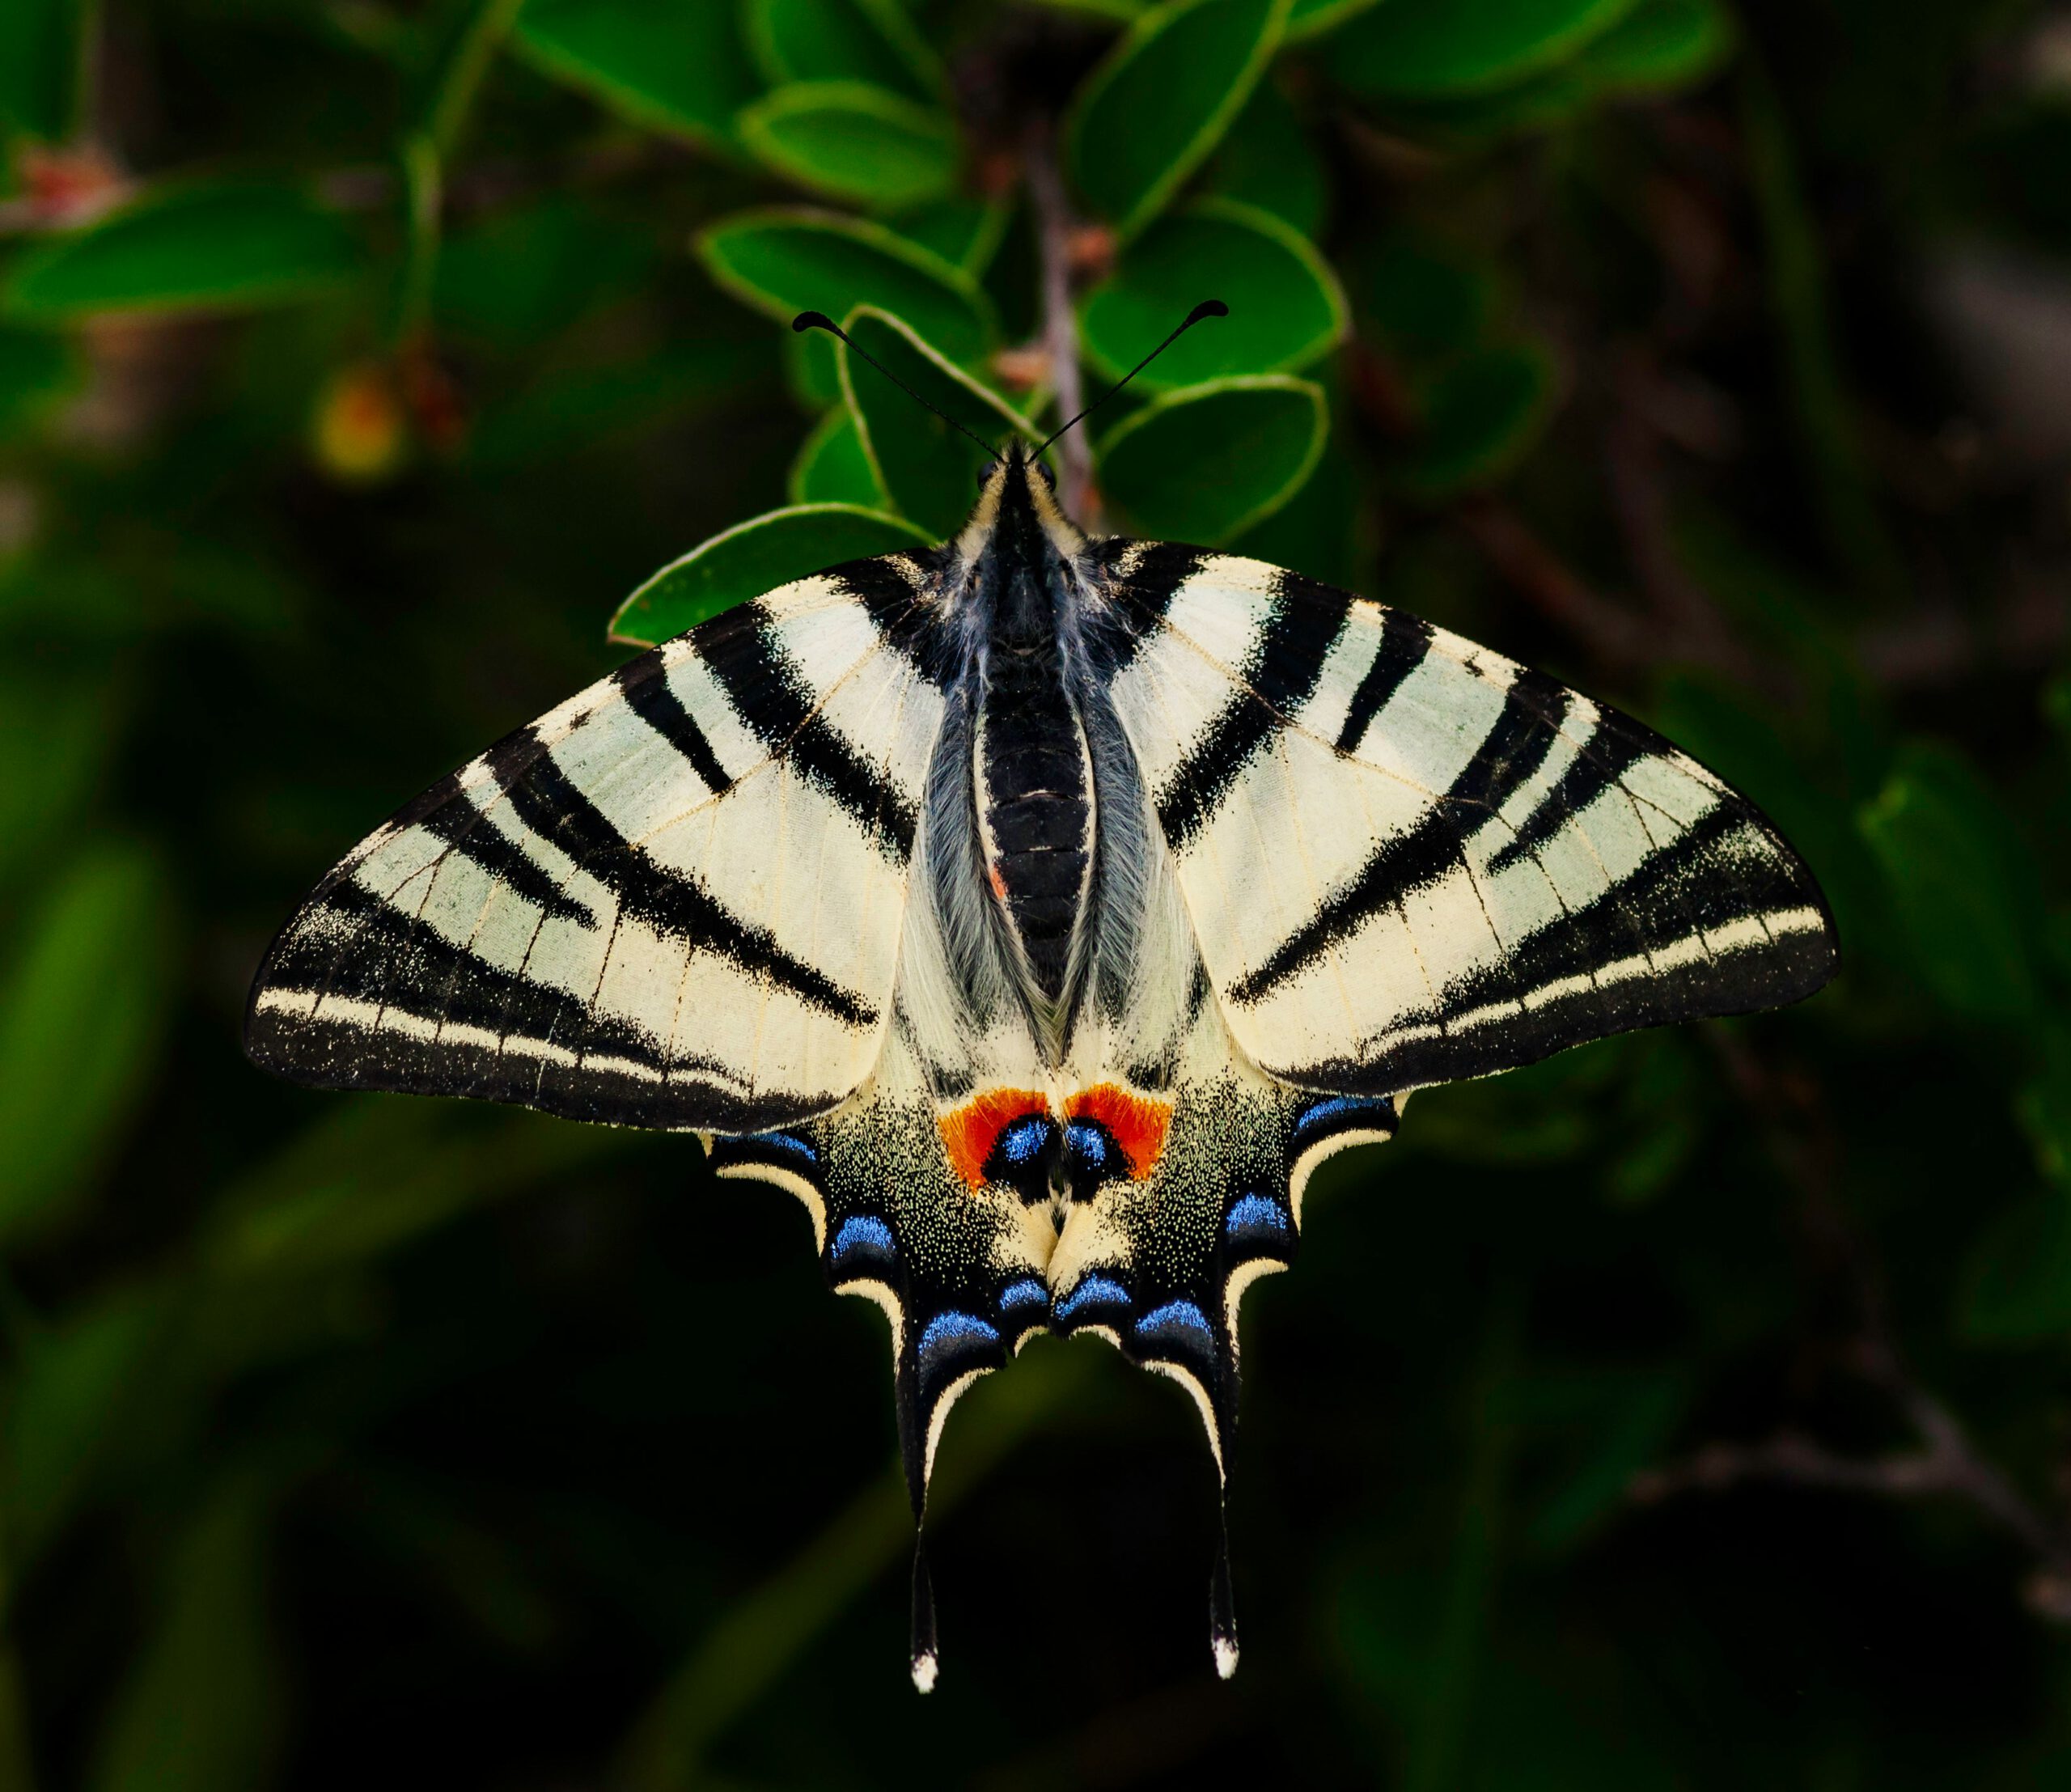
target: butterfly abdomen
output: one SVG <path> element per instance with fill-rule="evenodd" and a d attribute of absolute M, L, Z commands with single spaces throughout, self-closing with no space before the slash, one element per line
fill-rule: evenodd
<path fill-rule="evenodd" d="M 985 693 L 976 735 L 973 772 L 986 874 L 1045 1000 L 1062 1002 L 1071 967 L 1073 945 L 1086 897 L 1095 820 L 1091 767 L 1083 729 L 1064 685 L 1061 655 L 1052 642 L 994 648 L 989 658 Z"/>

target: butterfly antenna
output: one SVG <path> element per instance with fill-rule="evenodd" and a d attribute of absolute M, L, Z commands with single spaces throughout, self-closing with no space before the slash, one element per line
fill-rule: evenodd
<path fill-rule="evenodd" d="M 1220 299 L 1206 299 L 1196 305 L 1184 320 L 1124 376 L 1057 430 L 1034 451 L 1038 456 L 1063 434 L 1116 395 L 1186 331 L 1205 319 L 1226 317 L 1230 308 Z"/>
<path fill-rule="evenodd" d="M 855 343 L 851 337 L 824 314 L 807 310 L 796 316 L 791 326 L 795 333 L 819 328 L 833 335 L 915 401 L 973 442 L 985 453 L 989 462 L 999 459 L 996 448 L 912 388 Z"/>

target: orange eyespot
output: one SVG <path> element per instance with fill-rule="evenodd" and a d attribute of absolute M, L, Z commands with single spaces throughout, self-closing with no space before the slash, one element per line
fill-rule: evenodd
<path fill-rule="evenodd" d="M 1115 1083 L 1103 1082 L 1072 1095 L 1064 1105 L 1066 1123 L 1083 1120 L 1103 1125 L 1129 1162 L 1132 1177 L 1139 1180 L 1152 1173 L 1161 1156 L 1173 1109 L 1170 1102 L 1134 1093 Z"/>
<path fill-rule="evenodd" d="M 966 1185 L 975 1189 L 985 1186 L 985 1167 L 1002 1133 L 1014 1122 L 1030 1114 L 1047 1115 L 1049 1110 L 1048 1098 L 1040 1092 L 1010 1088 L 985 1091 L 967 1103 L 937 1118 L 949 1163 Z"/>

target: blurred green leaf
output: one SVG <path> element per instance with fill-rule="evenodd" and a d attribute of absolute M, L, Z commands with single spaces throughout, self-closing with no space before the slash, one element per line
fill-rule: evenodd
<path fill-rule="evenodd" d="M 1119 379 L 1206 297 L 1221 298 L 1230 306 L 1229 316 L 1197 325 L 1159 356 L 1135 383 L 1146 390 L 1171 390 L 1234 375 L 1299 371 L 1327 353 L 1344 334 L 1346 315 L 1343 294 L 1332 270 L 1307 239 L 1273 214 L 1226 198 L 1198 201 L 1160 219 L 1124 250 L 1111 278 L 1086 296 L 1081 314 L 1087 357 L 1110 379 Z"/>
<path fill-rule="evenodd" d="M 851 504 L 806 503 L 775 510 L 736 526 L 706 541 L 646 582 L 628 599 L 612 620 L 609 633 L 614 641 L 644 647 L 658 644 L 741 603 L 848 561 L 932 544 L 934 538 L 895 515 Z"/>
<path fill-rule="evenodd" d="M 1527 1527 L 1527 1541 L 1541 1550 L 1560 1551 L 1571 1548 L 1623 1504 L 1636 1475 L 1661 1458 L 1688 1409 L 1690 1393 L 1687 1376 L 1675 1370 L 1537 1372 L 1525 1378 L 1519 1396 L 1523 1421 L 1535 1431 L 1552 1434 L 1565 1460 L 1565 1470 Z"/>
<path fill-rule="evenodd" d="M 547 74 L 582 91 L 637 124 L 721 142 L 732 142 L 735 113 L 756 92 L 757 85 L 730 4 L 681 4 L 679 0 L 527 0 L 515 30 L 520 49 Z"/>
<path fill-rule="evenodd" d="M 1296 110 L 1276 81 L 1262 80 L 1224 137 L 1209 167 L 1207 184 L 1213 193 L 1269 211 L 1302 235 L 1314 237 L 1323 226 L 1328 204 L 1328 174 Z"/>
<path fill-rule="evenodd" d="M 1552 412 L 1558 382 L 1550 351 L 1536 341 L 1519 341 L 1477 349 L 1446 366 L 1425 383 L 1419 395 L 1420 427 L 1411 455 L 1394 476 L 1404 491 L 1427 500 L 1494 482 L 1509 472 L 1535 444 Z"/>
<path fill-rule="evenodd" d="M 49 1329 L 36 1331 L 23 1341 L 6 1383 L 5 1487 L 10 1564 L 15 1570 L 34 1561 L 87 1486 L 100 1457 L 117 1444 L 123 1431 L 122 1406 L 142 1381 L 141 1370 L 162 1341 L 169 1303 L 165 1290 L 153 1284 L 133 1283 L 114 1288 L 78 1307 Z"/>
<path fill-rule="evenodd" d="M 695 246 L 718 284 L 756 309 L 788 324 L 802 311 L 815 309 L 834 317 L 856 304 L 870 305 L 896 313 L 953 359 L 968 363 L 982 355 L 995 334 L 991 307 L 967 273 L 933 252 L 875 222 L 803 209 L 776 209 L 736 214 L 701 231 Z"/>
<path fill-rule="evenodd" d="M 53 1214 L 121 1143 L 123 1127 L 143 1087 L 162 1035 L 173 980 L 169 893 L 155 858 L 139 845 L 112 841 L 91 845 L 66 870 L 30 917 L 0 989 L 0 1239 L 10 1240 Z"/>
<path fill-rule="evenodd" d="M 2035 871 L 1996 796 L 1968 765 L 1953 752 L 1915 743 L 1903 748 L 1892 774 L 1878 795 L 1861 811 L 1857 825 L 1885 875 L 1887 890 L 1907 936 L 1912 970 L 1935 998 L 1961 1017 L 1989 1022 L 2018 1022 L 2033 1011 L 2035 993 L 2031 948 L 2041 913 Z"/>
<path fill-rule="evenodd" d="M 1314 469 L 1328 438 L 1328 418 L 1323 392 L 1312 383 L 1281 375 L 1226 379 L 1163 395 L 1117 426 L 1098 445 L 1099 477 L 1104 496 L 1145 536 L 1214 546 L 1272 514 L 1295 494 Z"/>
<path fill-rule="evenodd" d="M 26 667 L 0 668 L 0 897 L 11 896 L 15 881 L 48 862 L 60 832 L 75 824 L 110 756 L 117 730 L 116 692 L 108 683 L 34 672 Z"/>
<path fill-rule="evenodd" d="M 1582 49 L 1629 13 L 1637 0 L 1392 0 L 1354 20 L 1332 40 L 1330 53 L 1333 75 L 1355 90 L 1370 95 L 1415 99 L 1486 92 L 1539 73 Z"/>
<path fill-rule="evenodd" d="M 749 42 L 767 79 L 773 83 L 857 80 L 903 91 L 916 97 L 933 100 L 942 84 L 940 66 L 925 40 L 906 16 L 898 0 L 746 0 Z"/>
<path fill-rule="evenodd" d="M 1067 155 L 1079 192 L 1127 238 L 1150 222 L 1211 151 L 1244 105 L 1279 40 L 1291 0 L 1171 0 L 1145 14 L 1082 85 L 1067 125 Z"/>
<path fill-rule="evenodd" d="M 11 0 L 0 8 L 0 146 L 17 133 L 54 143 L 70 135 L 76 95 L 83 78 L 85 61 L 80 40 L 83 23 L 90 13 L 84 0 Z"/>
<path fill-rule="evenodd" d="M 1336 28 L 1376 3 L 1376 0 L 1295 0 L 1285 30 L 1285 40 L 1290 44 L 1310 40 Z"/>
<path fill-rule="evenodd" d="M 976 500 L 979 471 L 989 457 L 986 451 L 915 404 L 874 369 L 856 366 L 845 345 L 836 345 L 845 402 L 857 422 L 861 447 L 896 510 L 927 532 L 931 542 L 947 539 L 959 528 Z M 958 368 L 901 319 L 872 307 L 858 307 L 843 322 L 860 347 L 920 396 L 989 443 L 1016 431 L 1036 440 L 1027 422 L 998 395 Z"/>
<path fill-rule="evenodd" d="M 607 365 L 548 367 L 513 395 L 487 406 L 470 429 L 465 447 L 468 461 L 478 468 L 494 468 L 565 457 L 598 443 L 633 438 L 748 387 L 774 359 L 720 337 L 673 345 L 633 359 Z"/>
<path fill-rule="evenodd" d="M 649 231 L 629 227 L 587 201 L 559 196 L 493 213 L 480 224 L 449 238 L 442 246 L 435 277 L 434 311 L 439 323 L 512 349 L 527 346 L 562 329 L 600 302 L 618 295 L 644 277 L 657 258 L 660 245 Z"/>
<path fill-rule="evenodd" d="M 0 438 L 31 425 L 74 387 L 79 376 L 77 359 L 63 339 L 48 332 L 0 327 Z"/>
<path fill-rule="evenodd" d="M 252 1792 L 268 1784 L 285 1717 L 283 1673 L 269 1618 L 268 1534 L 277 1489 L 265 1472 L 239 1467 L 224 1472 L 193 1514 L 164 1565 L 157 1612 L 141 1656 L 100 1732 L 89 1786 L 95 1792 Z"/>
<path fill-rule="evenodd" d="M 981 275 L 994 258 L 1010 219 L 1010 208 L 1006 201 L 951 197 L 902 214 L 896 226 L 901 236 L 928 249 L 975 277 Z"/>
<path fill-rule="evenodd" d="M 1495 311 L 1499 282 L 1489 266 L 1423 233 L 1398 228 L 1383 231 L 1360 265 L 1361 314 L 1390 350 L 1408 359 L 1425 359 L 1465 350 L 1482 337 Z"/>
<path fill-rule="evenodd" d="M 955 185 L 959 153 L 956 131 L 947 117 L 879 87 L 858 82 L 798 82 L 779 87 L 743 110 L 738 123 L 743 141 L 766 165 L 802 184 L 834 197 L 893 210 L 946 197 Z"/>
<path fill-rule="evenodd" d="M 2023 1344 L 2071 1332 L 2071 1188 L 2060 1183 L 2030 1197 L 1988 1228 L 1964 1264 L 1957 1311 L 1957 1329 L 1967 1340 L 1987 1344 Z"/>
<path fill-rule="evenodd" d="M 363 259 L 358 240 L 343 220 L 294 187 L 248 182 L 211 182 L 157 188 L 83 229 L 42 240 L 18 259 L 0 291 L 0 310 L 20 319 L 55 322 L 108 311 L 247 309 L 307 298 L 345 282 L 360 270 Z"/>
<path fill-rule="evenodd" d="M 863 447 L 853 415 L 844 404 L 828 411 L 807 438 L 791 469 L 787 489 L 794 505 L 826 502 L 858 505 L 870 509 L 883 509 L 888 502 L 878 481 L 876 472 Z"/>

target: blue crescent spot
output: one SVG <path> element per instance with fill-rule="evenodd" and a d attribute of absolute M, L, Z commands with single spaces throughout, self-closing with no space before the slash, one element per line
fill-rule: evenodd
<path fill-rule="evenodd" d="M 1232 1239 L 1284 1239 L 1290 1230 L 1290 1221 L 1277 1203 L 1262 1195 L 1253 1193 L 1242 1196 L 1230 1208 L 1225 1219 L 1226 1235 Z"/>
<path fill-rule="evenodd" d="M 895 1244 L 891 1229 L 883 1219 L 872 1216 L 854 1216 L 842 1221 L 830 1248 L 830 1256 L 836 1260 L 856 1251 L 890 1256 L 895 1253 Z"/>
<path fill-rule="evenodd" d="M 1010 1313 L 1032 1307 L 1048 1307 L 1049 1294 L 1043 1283 L 1032 1278 L 1024 1278 L 1008 1285 L 1001 1293 L 998 1303 L 1003 1313 Z"/>
<path fill-rule="evenodd" d="M 799 1156 L 808 1164 L 817 1168 L 820 1162 L 819 1154 L 814 1148 L 804 1141 L 793 1135 L 778 1132 L 752 1136 L 752 1141 L 780 1148 L 790 1154 Z"/>
<path fill-rule="evenodd" d="M 1056 1305 L 1054 1311 L 1056 1318 L 1069 1320 L 1086 1307 L 1117 1304 L 1127 1307 L 1129 1298 L 1126 1290 L 1112 1279 L 1095 1274 L 1085 1275 L 1065 1298 Z"/>
<path fill-rule="evenodd" d="M 1184 1299 L 1174 1299 L 1138 1319 L 1135 1328 L 1139 1335 L 1192 1332 L 1212 1345 L 1214 1333 L 1208 1320 L 1198 1307 Z"/>
<path fill-rule="evenodd" d="M 919 1341 L 918 1354 L 923 1363 L 939 1354 L 966 1345 L 997 1345 L 1001 1341 L 998 1332 L 990 1324 L 973 1315 L 954 1311 L 940 1314 L 930 1322 Z"/>
<path fill-rule="evenodd" d="M 1395 1123 L 1394 1106 L 1391 1098 L 1364 1098 L 1340 1096 L 1327 1098 L 1312 1104 L 1300 1115 L 1294 1129 L 1298 1134 L 1315 1125 L 1340 1119 L 1349 1120 L 1370 1114 L 1390 1129 Z"/>

